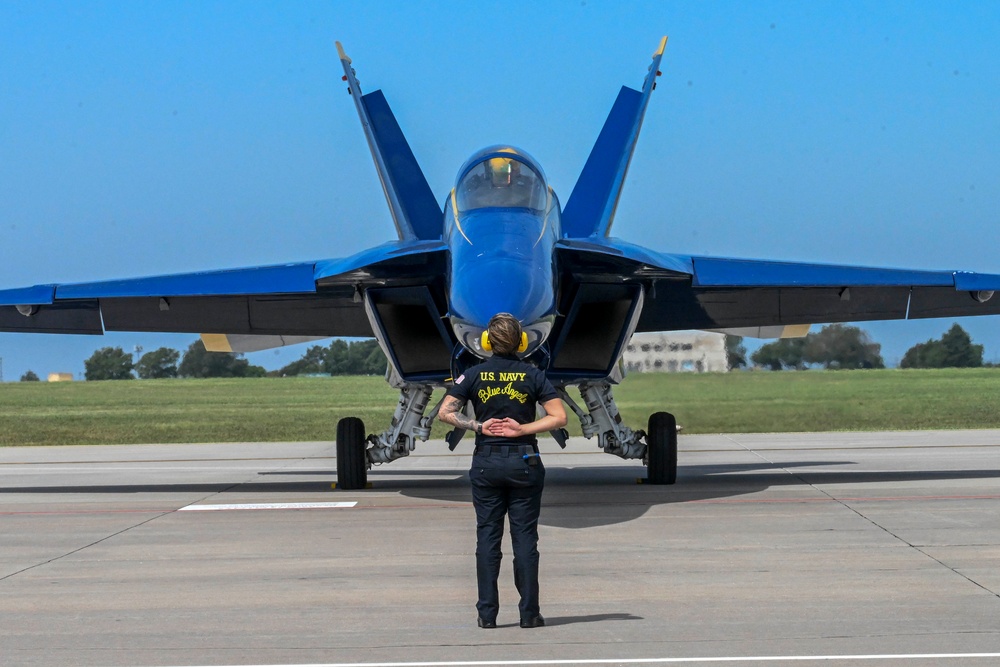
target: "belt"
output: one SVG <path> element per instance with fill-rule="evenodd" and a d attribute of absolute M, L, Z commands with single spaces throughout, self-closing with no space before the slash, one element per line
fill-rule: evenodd
<path fill-rule="evenodd" d="M 477 445 L 475 449 L 475 455 L 497 455 L 501 456 L 524 455 L 538 452 L 537 446 L 533 445 Z"/>

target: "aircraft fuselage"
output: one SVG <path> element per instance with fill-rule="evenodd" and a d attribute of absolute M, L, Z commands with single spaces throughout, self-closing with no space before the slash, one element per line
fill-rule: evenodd
<path fill-rule="evenodd" d="M 529 339 L 528 353 L 538 348 L 547 339 L 556 311 L 556 278 L 554 248 L 560 234 L 560 205 L 536 161 L 521 151 L 508 147 L 490 147 L 479 152 L 462 166 L 445 210 L 444 237 L 449 247 L 451 258 L 447 280 L 450 307 L 449 321 L 460 343 L 478 356 L 490 356 L 481 347 L 480 336 L 492 316 L 499 312 L 510 313 L 520 320 Z"/>

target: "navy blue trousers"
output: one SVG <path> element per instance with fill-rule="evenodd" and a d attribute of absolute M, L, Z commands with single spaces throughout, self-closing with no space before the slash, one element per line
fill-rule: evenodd
<path fill-rule="evenodd" d="M 470 472 L 473 500 L 477 518 L 477 540 L 476 557 L 479 601 L 476 606 L 481 619 L 495 621 L 499 608 L 498 580 L 502 555 L 501 547 L 505 516 L 509 517 L 513 553 L 514 583 L 520 595 L 519 611 L 521 619 L 531 619 L 539 614 L 539 588 L 538 579 L 539 561 L 537 528 L 545 473 L 541 460 L 536 457 L 537 465 L 530 465 L 522 456 L 522 448 L 513 447 L 510 452 L 482 454 L 477 449 Z"/>

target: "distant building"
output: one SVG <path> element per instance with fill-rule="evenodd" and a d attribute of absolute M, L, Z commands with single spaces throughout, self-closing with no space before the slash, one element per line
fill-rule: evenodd
<path fill-rule="evenodd" d="M 626 348 L 623 358 L 627 372 L 728 372 L 728 366 L 724 333 L 693 332 L 641 333 L 633 335 Z"/>
<path fill-rule="evenodd" d="M 47 382 L 70 382 L 74 380 L 74 377 L 72 373 L 50 373 L 47 378 Z"/>

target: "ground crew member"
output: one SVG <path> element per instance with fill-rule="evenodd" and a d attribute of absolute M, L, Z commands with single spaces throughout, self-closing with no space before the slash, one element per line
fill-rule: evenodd
<path fill-rule="evenodd" d="M 505 515 L 509 516 L 514 559 L 514 581 L 520 596 L 520 628 L 533 628 L 545 625 L 539 609 L 537 529 L 545 471 L 538 453 L 536 434 L 561 428 L 566 422 L 566 414 L 560 398 L 542 371 L 516 357 L 516 351 L 525 347 L 526 338 L 516 317 L 500 312 L 491 319 L 484 337 L 484 349 L 492 349 L 493 356 L 483 363 L 467 370 L 448 392 L 439 412 L 439 419 L 456 427 L 476 432 L 476 445 L 470 475 L 477 525 L 478 626 L 482 628 L 495 628 L 499 605 L 497 582 L 502 558 L 501 547 Z M 474 420 L 462 413 L 463 406 L 471 401 L 475 415 Z M 536 420 L 536 405 L 540 402 L 547 415 Z"/>

